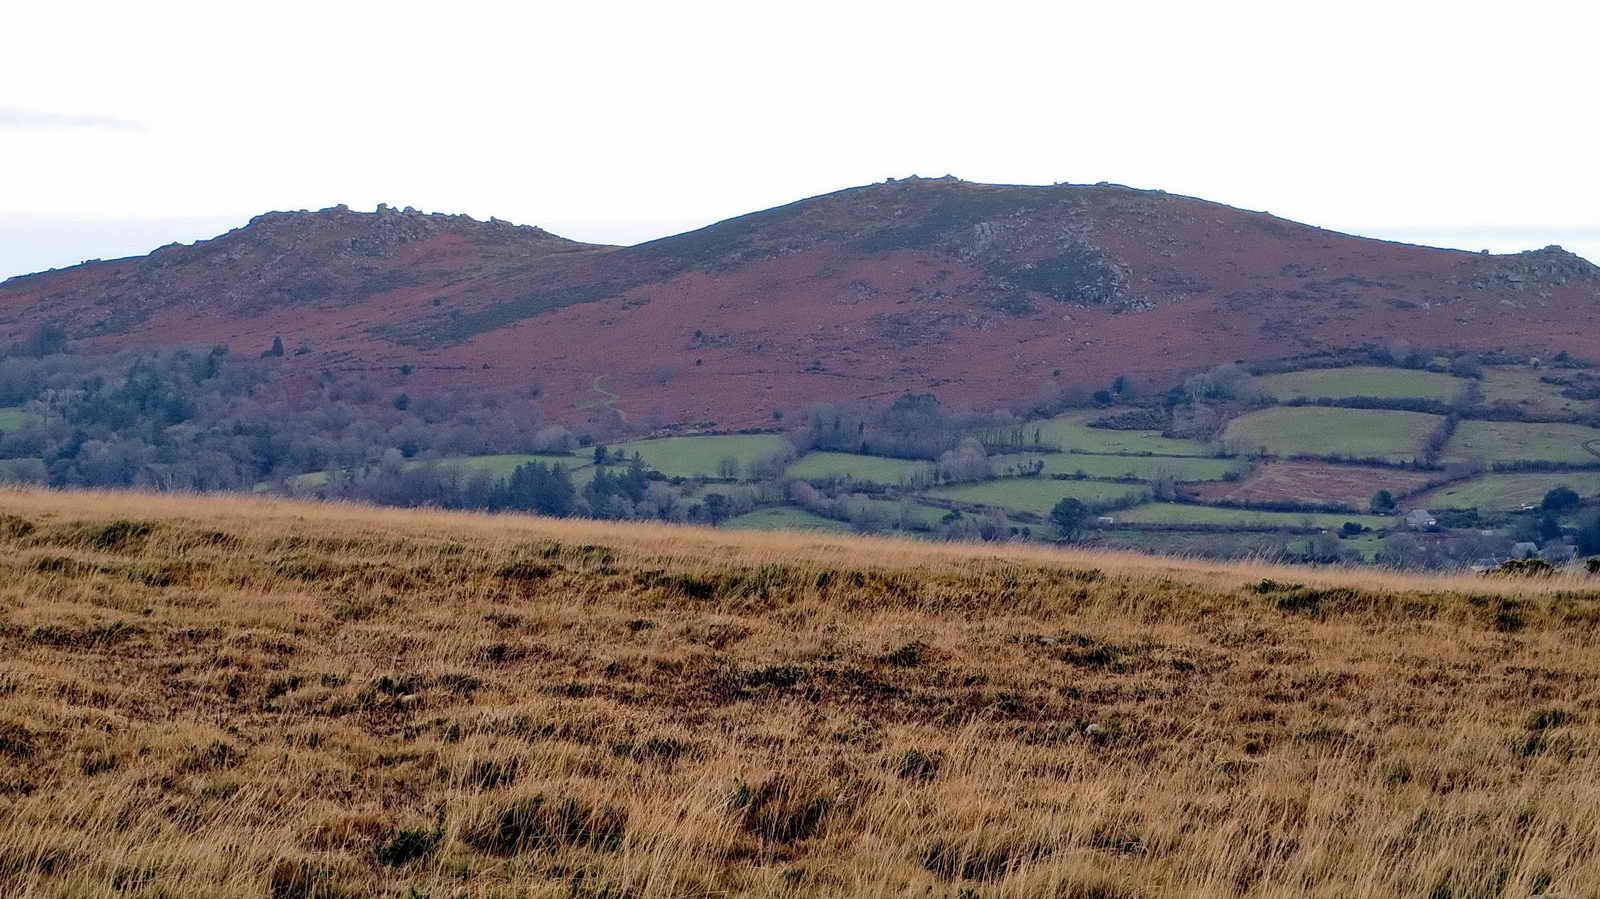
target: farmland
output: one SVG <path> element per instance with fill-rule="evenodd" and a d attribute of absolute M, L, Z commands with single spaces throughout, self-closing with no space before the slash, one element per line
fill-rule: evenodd
<path fill-rule="evenodd" d="M 1464 379 L 1429 371 L 1375 366 L 1353 366 L 1331 369 L 1313 369 L 1261 376 L 1253 380 L 1253 385 L 1259 390 L 1281 401 L 1303 398 L 1334 398 L 1357 397 L 1392 398 L 1415 398 L 1449 401 L 1457 397 L 1469 382 Z"/>
<path fill-rule="evenodd" d="M 616 444 L 612 448 L 630 457 L 638 453 L 650 467 L 668 476 L 677 477 L 716 477 L 722 459 L 732 457 L 742 470 L 764 456 L 787 448 L 788 442 L 782 435 L 770 434 L 746 435 L 669 437 L 661 439 L 636 441 Z"/>
<path fill-rule="evenodd" d="M 1583 893 L 1598 881 L 1594 695 L 1600 695 L 1597 588 L 1579 573 L 1486 586 L 1481 578 L 1183 561 L 1108 552 L 897 541 L 148 493 L 0 492 L 0 685 L 0 886 L 12 896 L 331 896 L 730 897 L 1166 899 L 1233 896 L 1510 897 Z"/>
<path fill-rule="evenodd" d="M 1312 407 L 1274 407 L 1245 415 L 1230 422 L 1224 434 L 1225 443 L 1241 447 L 1260 447 L 1274 455 L 1340 456 L 1360 458 L 1384 458 L 1395 461 L 1407 460 L 1419 454 L 1422 441 L 1443 420 L 1438 416 L 1402 411 Z"/>
<path fill-rule="evenodd" d="M 995 456 L 991 462 L 997 474 L 1006 472 L 1014 466 L 1041 461 L 1045 464 L 1041 473 L 1048 476 L 1053 474 L 1074 475 L 1081 473 L 1086 477 L 1112 479 L 1130 477 L 1141 480 L 1152 480 L 1165 477 L 1180 481 L 1200 481 L 1221 479 L 1230 471 L 1243 467 L 1236 460 L 1194 457 L 1095 455 L 1080 453 L 1027 453 Z"/>
<path fill-rule="evenodd" d="M 858 481 L 895 485 L 912 475 L 926 470 L 929 466 L 928 461 L 900 459 L 835 452 L 811 452 L 792 463 L 785 473 L 788 477 L 813 480 L 835 477 L 848 477 Z"/>
<path fill-rule="evenodd" d="M 1418 497 L 1417 504 L 1445 508 L 1478 508 L 1484 510 L 1512 510 L 1527 504 L 1538 504 L 1549 490 L 1564 486 L 1571 488 L 1587 499 L 1600 495 L 1600 472 L 1582 472 L 1490 474 L 1462 483 L 1447 485 Z"/>
<path fill-rule="evenodd" d="M 1416 491 L 1440 475 L 1433 473 L 1386 467 L 1376 467 L 1289 460 L 1262 462 L 1239 481 L 1190 485 L 1190 492 L 1202 500 L 1250 503 L 1289 501 L 1313 504 L 1340 504 L 1360 509 L 1365 508 L 1377 490 L 1388 490 L 1395 495 Z"/>
<path fill-rule="evenodd" d="M 1144 491 L 1140 485 L 1103 482 L 1031 478 L 1011 478 L 930 490 L 928 495 L 951 501 L 1004 508 L 1045 516 L 1062 498 L 1073 497 L 1092 505 L 1123 501 Z"/>
<path fill-rule="evenodd" d="M 1102 411 L 1080 411 L 1068 413 L 1047 420 L 1029 423 L 1024 431 L 1029 439 L 1037 432 L 1042 443 L 1057 445 L 1063 451 L 1077 451 L 1081 453 L 1112 453 L 1199 456 L 1211 455 L 1206 446 L 1196 441 L 1163 437 L 1158 431 L 1114 430 L 1089 427 L 1088 422 L 1118 411 L 1114 409 Z"/>
<path fill-rule="evenodd" d="M 24 423 L 24 410 L 20 407 L 0 407 L 0 432 L 14 431 L 21 428 Z"/>
<path fill-rule="evenodd" d="M 1119 523 L 1158 524 L 1198 524 L 1228 526 L 1294 528 L 1304 527 L 1337 528 L 1346 522 L 1355 522 L 1374 529 L 1393 527 L 1396 519 L 1384 516 L 1336 513 L 1271 512 L 1189 504 L 1152 502 L 1111 513 Z"/>
<path fill-rule="evenodd" d="M 799 508 L 786 506 L 760 509 L 731 518 L 722 523 L 721 527 L 739 530 L 776 531 L 781 530 L 814 531 L 838 534 L 851 533 L 848 524 L 819 516 Z"/>
<path fill-rule="evenodd" d="M 1540 461 L 1575 464 L 1591 464 L 1600 462 L 1600 430 L 1575 424 L 1484 421 L 1462 421 L 1446 450 L 1448 457 L 1456 459 L 1480 459 L 1486 461 Z"/>
<path fill-rule="evenodd" d="M 1484 403 L 1491 405 L 1507 404 L 1522 408 L 1532 413 L 1550 415 L 1572 414 L 1586 411 L 1594 405 L 1591 401 L 1569 399 L 1560 395 L 1561 387 L 1541 381 L 1541 377 L 1549 376 L 1550 372 L 1519 366 L 1485 367 L 1480 381 Z"/>

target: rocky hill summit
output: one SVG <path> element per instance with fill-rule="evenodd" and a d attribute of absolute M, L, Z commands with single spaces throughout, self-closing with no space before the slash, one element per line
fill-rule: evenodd
<path fill-rule="evenodd" d="M 307 351 L 291 363 L 317 371 L 414 369 L 416 388 L 531 386 L 553 416 L 608 415 L 659 422 L 716 421 L 724 425 L 770 422 L 772 413 L 821 401 L 871 400 L 907 391 L 937 393 L 946 402 L 984 406 L 1015 403 L 1059 383 L 1102 383 L 1119 374 L 1159 383 L 1223 362 L 1387 342 L 1600 355 L 1600 329 L 1585 327 L 1600 308 L 1600 268 L 1558 248 L 1495 256 L 1366 239 L 1204 200 L 1111 184 L 1034 186 L 979 184 L 950 177 L 897 179 L 818 196 L 622 249 L 581 243 L 535 228 L 389 207 L 269 213 L 211 241 L 162 248 L 145 257 L 92 263 L 0 283 L 0 339 L 15 340 L 43 323 L 59 326 L 84 349 L 201 341 L 255 353 L 277 338 Z"/>

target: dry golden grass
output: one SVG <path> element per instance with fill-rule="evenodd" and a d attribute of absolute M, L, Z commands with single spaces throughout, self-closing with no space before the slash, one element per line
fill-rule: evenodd
<path fill-rule="evenodd" d="M 1184 562 L 1141 557 L 388 510 L 230 498 L 0 490 L 0 895 L 15 896 L 841 897 L 1522 897 L 1544 890 L 1587 895 L 1600 878 L 1599 590 L 1575 576 L 1520 582 Z"/>

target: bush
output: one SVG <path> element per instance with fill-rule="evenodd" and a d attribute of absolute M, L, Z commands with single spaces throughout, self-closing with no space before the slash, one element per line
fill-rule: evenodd
<path fill-rule="evenodd" d="M 553 851 L 563 847 L 585 847 L 598 850 L 615 850 L 621 845 L 627 822 L 626 811 L 611 807 L 598 807 L 575 798 L 547 798 L 541 794 L 501 806 L 486 819 L 465 829 L 462 840 L 479 851 L 507 856 L 529 851 Z"/>
<path fill-rule="evenodd" d="M 1546 560 L 1535 558 L 1526 559 L 1512 559 L 1502 562 L 1494 568 L 1484 572 L 1484 577 L 1547 577 L 1556 574 L 1556 567 Z"/>

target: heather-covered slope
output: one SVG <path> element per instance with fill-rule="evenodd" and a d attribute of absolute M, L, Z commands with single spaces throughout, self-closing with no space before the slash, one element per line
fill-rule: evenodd
<path fill-rule="evenodd" d="M 541 385 L 550 414 L 575 419 L 611 408 L 637 421 L 749 424 L 814 401 L 885 397 L 909 390 L 934 390 L 947 402 L 986 406 L 1029 399 L 1048 381 L 1102 381 L 1123 373 L 1158 381 L 1213 364 L 1377 341 L 1600 353 L 1600 330 L 1582 327 L 1600 307 L 1600 269 L 1556 247 L 1503 257 L 1362 239 L 1191 198 L 1109 185 L 1036 187 L 974 184 L 948 178 L 906 180 L 839 191 L 626 249 L 573 243 L 538 229 L 389 210 L 270 214 L 213 241 L 8 281 L 0 287 L 0 333 L 15 339 L 41 322 L 60 322 L 76 340 L 103 346 L 196 340 L 256 351 L 277 337 L 310 351 L 284 362 L 310 370 L 414 366 L 421 382 L 435 386 Z"/>

